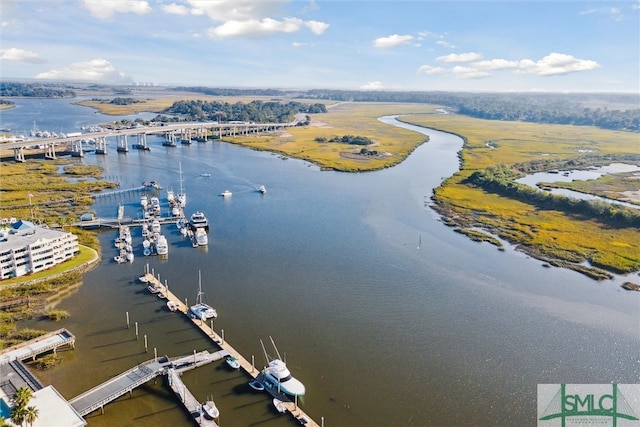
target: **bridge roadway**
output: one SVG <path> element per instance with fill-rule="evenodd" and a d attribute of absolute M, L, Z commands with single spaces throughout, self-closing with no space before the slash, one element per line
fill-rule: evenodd
<path fill-rule="evenodd" d="M 263 373 L 254 367 L 253 355 L 251 363 L 224 339 L 224 332 L 222 332 L 222 337 L 213 330 L 213 323 L 211 323 L 211 327 L 205 322 L 189 316 L 189 309 L 185 302 L 180 300 L 177 296 L 170 291 L 168 286 L 160 282 L 160 280 L 154 276 L 153 271 L 149 271 L 149 266 L 146 264 L 144 278 L 149 286 L 155 286 L 166 297 L 168 301 L 172 301 L 175 305 L 176 311 L 188 316 L 193 323 L 221 349 L 237 359 L 240 364 L 241 369 L 252 379 L 257 379 L 263 383 Z M 265 389 L 271 396 L 276 397 L 283 402 L 286 409 L 299 423 L 311 427 L 320 427 L 320 425 L 315 421 L 298 406 L 297 401 L 292 402 L 286 394 L 280 392 L 276 387 L 265 387 Z"/>
<path fill-rule="evenodd" d="M 52 145 L 67 144 L 84 139 L 91 138 L 95 139 L 100 138 L 117 137 L 122 135 L 161 134 L 169 132 L 182 132 L 188 130 L 211 130 L 220 134 L 226 131 L 225 135 L 271 130 L 294 126 L 297 122 L 287 123 L 229 123 L 207 122 L 181 122 L 183 123 L 169 124 L 161 126 L 146 126 L 127 129 L 109 130 L 86 133 L 64 137 L 44 138 L 35 138 L 12 142 L 1 143 L 0 148 L 7 149 L 25 148 L 35 145 Z"/>
<path fill-rule="evenodd" d="M 160 375 L 167 375 L 170 369 L 180 373 L 223 358 L 230 353 L 226 351 L 219 351 L 211 354 L 207 350 L 191 355 L 171 359 L 166 357 L 159 359 L 153 359 L 143 363 L 105 382 L 68 401 L 80 415 L 84 416 L 98 409 L 103 409 L 105 405 L 139 386 Z"/>

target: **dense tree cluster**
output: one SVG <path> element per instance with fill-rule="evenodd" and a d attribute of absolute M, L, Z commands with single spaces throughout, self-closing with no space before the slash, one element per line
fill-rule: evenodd
<path fill-rule="evenodd" d="M 125 98 L 121 97 L 116 97 L 110 101 L 111 104 L 118 105 L 128 105 L 137 103 L 142 102 L 141 100 L 134 98 L 129 97 Z"/>
<path fill-rule="evenodd" d="M 476 171 L 468 178 L 467 182 L 490 192 L 494 193 L 537 206 L 542 209 L 550 209 L 559 210 L 570 214 L 598 219 L 616 226 L 629 227 L 640 227 L 640 212 L 635 209 L 626 207 L 619 204 L 593 200 L 586 200 L 557 195 L 515 182 L 517 175 L 503 164 L 495 167 L 490 167 L 482 171 Z"/>
<path fill-rule="evenodd" d="M 0 96 L 25 97 L 59 98 L 66 97 L 75 97 L 76 95 L 74 91 L 60 86 L 52 85 L 46 85 L 39 83 L 0 82 Z"/>
<path fill-rule="evenodd" d="M 307 113 L 311 111 L 326 111 L 324 104 L 316 104 L 310 105 L 298 102 L 283 102 L 254 100 L 248 103 L 239 102 L 231 104 L 226 102 L 194 100 L 182 100 L 176 102 L 163 113 L 180 115 L 188 120 L 199 121 L 234 121 L 264 123 L 274 122 L 281 123 L 292 122 L 298 113 Z"/>

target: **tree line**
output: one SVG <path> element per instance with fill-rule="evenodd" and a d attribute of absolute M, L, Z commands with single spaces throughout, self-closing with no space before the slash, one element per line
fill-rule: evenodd
<path fill-rule="evenodd" d="M 52 98 L 75 97 L 76 95 L 75 91 L 61 86 L 39 84 L 8 82 L 0 82 L 0 96 L 15 97 L 33 97 Z"/>
<path fill-rule="evenodd" d="M 298 113 L 311 113 L 326 112 L 325 104 L 319 103 L 310 105 L 303 103 L 290 101 L 290 102 L 265 101 L 255 100 L 248 103 L 239 102 L 233 103 L 214 101 L 192 100 L 175 101 L 172 106 L 164 110 L 162 113 L 179 115 L 190 121 L 236 121 L 262 123 L 285 123 L 293 121 Z"/>

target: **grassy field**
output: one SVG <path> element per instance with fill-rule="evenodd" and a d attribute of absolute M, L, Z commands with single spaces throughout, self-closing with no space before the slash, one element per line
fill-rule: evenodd
<path fill-rule="evenodd" d="M 384 115 L 401 114 L 432 113 L 436 107 L 421 104 L 365 103 L 341 103 L 329 108 L 327 113 L 313 115 L 311 126 L 289 128 L 284 132 L 262 135 L 239 136 L 232 138 L 225 137 L 224 140 L 256 149 L 276 152 L 283 155 L 307 160 L 324 168 L 350 172 L 363 171 L 371 171 L 386 168 L 400 163 L 418 146 L 428 140 L 423 135 L 381 123 L 377 118 Z M 375 142 L 368 149 L 377 151 L 379 156 L 358 156 L 362 147 L 343 143 L 317 142 L 315 138 L 324 138 L 328 140 L 335 136 L 341 136 L 350 135 L 367 137 Z"/>
<path fill-rule="evenodd" d="M 511 166 L 518 163 L 553 164 L 557 160 L 569 161 L 590 156 L 604 157 L 608 155 L 638 154 L 638 134 L 608 131 L 595 128 L 481 120 L 455 115 L 423 115 L 403 118 L 408 122 L 457 134 L 465 139 L 464 147 L 460 155 L 462 163 L 460 172 L 447 180 L 433 193 L 441 211 L 453 225 L 465 228 L 480 227 L 489 230 L 500 237 L 518 245 L 527 252 L 538 258 L 563 261 L 565 266 L 585 272 L 585 262 L 606 271 L 627 272 L 640 270 L 640 230 L 633 228 L 617 228 L 592 220 L 587 220 L 553 210 L 541 210 L 532 205 L 507 198 L 468 185 L 463 182 L 472 172 L 500 164 Z M 581 191 L 592 192 L 593 184 L 581 185 Z M 618 186 L 622 190 L 629 190 L 626 186 Z"/>

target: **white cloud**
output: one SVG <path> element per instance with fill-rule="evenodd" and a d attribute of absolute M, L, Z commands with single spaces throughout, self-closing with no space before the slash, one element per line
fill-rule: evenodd
<path fill-rule="evenodd" d="M 316 21 L 310 20 L 312 21 L 307 21 L 303 24 L 311 30 L 314 34 L 319 35 L 323 34 L 329 26 L 330 25 L 322 22 Z"/>
<path fill-rule="evenodd" d="M 365 90 L 380 90 L 384 88 L 383 84 L 379 81 L 372 81 L 360 86 L 360 89 Z"/>
<path fill-rule="evenodd" d="M 425 74 L 433 75 L 436 74 L 442 74 L 447 72 L 448 71 L 444 68 L 440 67 L 435 67 L 428 65 L 423 65 L 419 67 L 418 72 L 418 73 Z"/>
<path fill-rule="evenodd" d="M 220 25 L 209 29 L 207 33 L 210 37 L 222 38 L 240 36 L 248 37 L 269 35 L 279 33 L 295 33 L 301 30 L 302 26 L 307 26 L 307 23 L 298 18 L 286 18 L 279 20 L 269 18 L 265 18 L 261 20 L 251 20 L 237 21 L 233 20 L 227 21 Z"/>
<path fill-rule="evenodd" d="M 383 37 L 375 39 L 373 43 L 374 47 L 379 48 L 391 48 L 410 43 L 414 38 L 413 36 L 409 35 L 402 35 L 394 34 L 387 37 Z"/>
<path fill-rule="evenodd" d="M 168 5 L 162 5 L 161 8 L 163 11 L 169 14 L 182 15 L 187 15 L 189 12 L 189 10 L 186 6 L 177 4 L 176 3 L 172 3 Z"/>
<path fill-rule="evenodd" d="M 108 61 L 102 58 L 98 58 L 89 61 L 73 63 L 67 67 L 60 69 L 55 69 L 38 74 L 35 78 L 44 79 L 67 80 L 77 80 L 101 82 L 123 83 L 132 81 L 125 74 L 119 71 Z"/>
<path fill-rule="evenodd" d="M 148 2 L 144 0 L 82 0 L 82 5 L 95 17 L 102 19 L 109 19 L 116 13 L 133 13 L 141 15 L 148 13 L 152 10 Z"/>
<path fill-rule="evenodd" d="M 251 1 L 241 0 L 188 0 L 188 3 L 195 9 L 207 15 L 213 22 L 260 20 L 278 14 L 288 0 Z"/>
<path fill-rule="evenodd" d="M 47 61 L 41 58 L 37 53 L 17 48 L 11 48 L 9 49 L 0 49 L 0 59 L 4 60 L 36 64 L 40 63 L 44 63 Z"/>
<path fill-rule="evenodd" d="M 517 68 L 521 65 L 521 61 L 511 61 L 503 59 L 491 59 L 493 60 L 478 61 L 471 64 L 474 68 L 485 70 L 496 70 L 512 68 Z"/>
<path fill-rule="evenodd" d="M 472 52 L 456 54 L 451 54 L 443 56 L 436 58 L 438 61 L 448 63 L 456 63 L 477 61 L 481 59 L 482 55 L 478 53 Z"/>
<path fill-rule="evenodd" d="M 435 43 L 439 46 L 452 49 L 456 48 L 457 47 L 453 44 L 449 42 L 443 40 L 439 40 Z"/>
<path fill-rule="evenodd" d="M 466 79 L 474 79 L 485 78 L 490 76 L 490 74 L 472 67 L 459 66 L 455 66 L 451 70 L 456 77 Z"/>
<path fill-rule="evenodd" d="M 566 74 L 574 72 L 594 70 L 601 66 L 595 61 L 576 58 L 570 55 L 558 53 L 551 53 L 540 60 L 535 62 L 529 59 L 519 61 L 519 68 L 522 73 L 528 73 L 542 76 L 546 76 Z"/>

